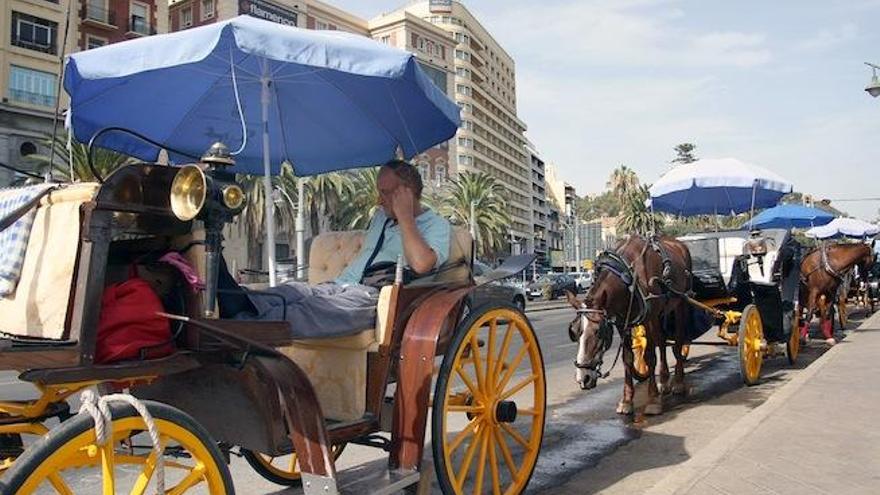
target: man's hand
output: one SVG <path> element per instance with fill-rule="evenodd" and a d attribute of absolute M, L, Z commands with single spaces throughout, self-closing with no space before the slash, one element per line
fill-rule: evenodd
<path fill-rule="evenodd" d="M 401 185 L 394 190 L 391 199 L 391 206 L 398 223 L 412 221 L 415 217 L 415 209 L 416 203 L 415 196 L 412 190 L 408 187 Z"/>

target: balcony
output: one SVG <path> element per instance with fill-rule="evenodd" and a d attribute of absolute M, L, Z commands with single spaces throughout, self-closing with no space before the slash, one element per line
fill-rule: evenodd
<path fill-rule="evenodd" d="M 57 54 L 57 46 L 54 42 L 47 45 L 41 43 L 37 43 L 30 41 L 25 40 L 18 38 L 13 38 L 10 43 L 14 46 L 49 54 Z"/>
<path fill-rule="evenodd" d="M 134 37 L 147 36 L 156 34 L 155 28 L 150 25 L 145 18 L 138 16 L 131 16 L 128 29 L 126 36 Z"/>
<path fill-rule="evenodd" d="M 51 96 L 28 91 L 9 88 L 9 100 L 15 102 L 48 107 L 54 107 L 56 100 L 55 96 Z"/>
<path fill-rule="evenodd" d="M 87 5 L 82 13 L 83 24 L 102 29 L 109 30 L 115 30 L 117 27 L 114 12 L 99 6 Z"/>

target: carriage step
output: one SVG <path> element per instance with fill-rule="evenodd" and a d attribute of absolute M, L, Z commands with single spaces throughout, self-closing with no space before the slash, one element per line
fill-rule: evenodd
<path fill-rule="evenodd" d="M 337 473 L 337 480 L 338 494 L 358 494 L 385 495 L 396 494 L 406 489 L 414 490 L 422 478 L 422 473 L 415 471 L 402 472 L 389 470 L 385 462 L 357 466 Z M 318 490 L 310 492 L 304 483 L 303 488 L 306 495 L 313 493 L 327 493 L 322 486 L 317 486 Z M 429 485 L 431 481 L 426 481 L 425 486 Z"/>

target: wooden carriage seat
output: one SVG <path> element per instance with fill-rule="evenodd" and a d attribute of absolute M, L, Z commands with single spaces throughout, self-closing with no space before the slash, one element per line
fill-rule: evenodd
<path fill-rule="evenodd" d="M 51 192 L 41 200 L 31 231 L 20 277 L 14 294 L 0 299 L 0 331 L 17 336 L 50 339 L 68 339 L 67 317 L 72 298 L 76 262 L 81 234 L 81 205 L 93 199 L 99 186 L 95 183 L 81 183 L 67 186 Z"/>
<path fill-rule="evenodd" d="M 367 352 L 376 351 L 390 329 L 386 321 L 390 305 L 391 287 L 384 287 L 380 293 L 377 314 L 377 325 L 356 335 L 337 338 L 301 340 L 281 350 L 303 368 L 314 385 L 325 416 L 335 420 L 354 420 L 363 416 L 366 404 Z M 361 250 L 365 231 L 346 231 L 321 234 L 312 240 L 309 259 L 308 282 L 314 284 L 333 280 Z M 470 259 L 471 238 L 467 229 L 453 227 L 448 264 Z M 467 283 L 469 276 L 469 266 L 464 265 L 436 274 L 436 281 L 450 283 Z"/>

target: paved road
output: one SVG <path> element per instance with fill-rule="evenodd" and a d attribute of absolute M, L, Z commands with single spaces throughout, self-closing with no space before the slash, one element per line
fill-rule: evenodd
<path fill-rule="evenodd" d="M 818 357 L 824 349 L 818 345 L 805 350 L 799 363 L 792 370 L 784 357 L 765 361 L 762 383 L 755 387 L 743 388 L 739 375 L 735 349 L 716 345 L 693 346 L 687 372 L 692 391 L 687 398 L 665 398 L 666 413 L 662 416 L 646 418 L 637 412 L 645 397 L 645 388 L 638 388 L 636 398 L 637 413 L 633 418 L 617 416 L 614 411 L 622 385 L 622 371 L 620 365 L 594 390 L 586 392 L 579 390 L 574 380 L 573 360 L 577 346 L 568 339 L 566 329 L 573 316 L 571 309 L 529 312 L 529 316 L 538 335 L 545 362 L 548 390 L 548 420 L 540 458 L 529 488 L 529 493 L 640 493 L 699 448 L 723 431 L 724 427 L 762 402 L 795 373 Z M 240 458 L 233 458 L 231 469 L 238 494 L 299 493 L 297 489 L 284 489 L 261 479 Z M 340 467 L 370 462 L 383 463 L 385 458 L 375 449 L 354 446 L 347 449 L 340 461 Z M 13 373 L 0 374 L 0 396 L 19 398 L 33 396 L 30 386 L 17 381 Z M 703 340 L 717 342 L 710 330 Z"/>

